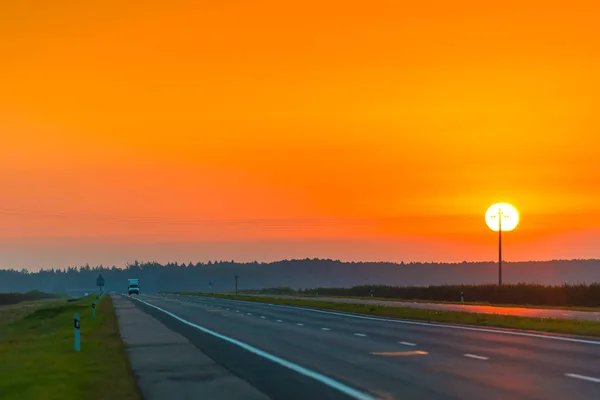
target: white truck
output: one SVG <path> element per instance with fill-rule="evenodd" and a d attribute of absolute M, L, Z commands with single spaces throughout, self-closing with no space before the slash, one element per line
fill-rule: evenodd
<path fill-rule="evenodd" d="M 139 295 L 140 293 L 139 283 L 139 279 L 128 279 L 129 284 L 128 285 L 128 295 L 136 294 Z"/>

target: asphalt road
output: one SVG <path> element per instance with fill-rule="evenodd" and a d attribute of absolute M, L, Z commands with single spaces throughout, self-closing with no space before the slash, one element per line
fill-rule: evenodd
<path fill-rule="evenodd" d="M 385 399 L 600 399 L 600 341 L 531 334 L 482 328 L 466 328 L 355 316 L 275 305 L 189 296 L 165 295 L 141 295 L 132 301 L 171 329 L 182 334 L 211 358 L 273 399 Z"/>
<path fill-rule="evenodd" d="M 344 303 L 356 303 L 403 307 L 440 310 L 469 312 L 474 313 L 510 315 L 525 317 L 571 319 L 600 321 L 600 312 L 590 311 L 575 311 L 560 309 L 527 308 L 519 307 L 477 305 L 417 302 L 370 299 L 309 296 L 263 295 L 256 295 L 263 297 L 285 298 L 303 300 L 313 300 Z"/>

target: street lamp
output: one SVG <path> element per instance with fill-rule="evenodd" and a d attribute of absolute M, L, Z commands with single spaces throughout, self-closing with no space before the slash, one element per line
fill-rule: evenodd
<path fill-rule="evenodd" d="M 485 219 L 488 226 L 491 230 L 499 232 L 499 245 L 498 278 L 498 286 L 502 286 L 502 232 L 511 231 L 515 229 L 519 221 L 519 215 L 517 210 L 511 205 L 507 203 L 497 203 L 488 208 Z"/>

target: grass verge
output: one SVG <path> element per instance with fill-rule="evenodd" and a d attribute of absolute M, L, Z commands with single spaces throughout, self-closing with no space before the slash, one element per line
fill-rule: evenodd
<path fill-rule="evenodd" d="M 337 298 L 361 300 L 368 300 L 417 303 L 445 304 L 487 306 L 503 308 L 502 307 L 528 308 L 531 309 L 552 309 L 572 311 L 599 312 L 600 307 L 566 306 L 553 306 L 539 305 L 521 304 L 497 303 L 470 301 L 460 302 L 462 301 L 434 300 L 430 300 L 406 298 L 358 296 L 342 295 L 334 295 L 324 294 L 320 295 L 312 294 L 285 293 L 281 294 L 275 293 L 259 293 L 259 291 L 250 291 L 246 292 L 238 292 L 241 294 L 246 294 L 255 296 L 272 297 L 286 296 L 307 298 L 308 299 L 321 298 L 332 298 L 337 299 Z"/>
<path fill-rule="evenodd" d="M 12 318 L 11 322 L 0 324 L 0 377 L 0 390 L 2 400 L 15 399 L 23 400 L 32 399 L 72 399 L 76 400 L 83 399 L 141 399 L 131 372 L 124 345 L 120 337 L 117 321 L 110 296 L 105 296 L 97 307 L 96 318 L 92 319 L 91 305 L 93 297 L 89 296 L 81 300 L 69 303 L 65 300 L 52 303 L 31 304 L 26 307 L 14 307 L 9 311 L 0 306 L 0 318 L 9 314 Z M 73 318 L 75 313 L 79 313 L 81 321 L 81 353 L 74 352 L 74 333 Z"/>
<path fill-rule="evenodd" d="M 297 296 L 308 298 L 308 299 L 317 297 L 326 298 L 338 298 L 364 300 L 389 301 L 440 304 L 469 305 L 485 306 L 502 308 L 503 307 L 525 308 L 534 309 L 553 309 L 571 311 L 596 312 L 600 311 L 600 307 L 588 307 L 566 306 L 546 306 L 534 305 L 512 304 L 498 304 L 486 302 L 471 302 L 467 301 L 463 302 L 457 301 L 445 301 L 412 299 L 388 298 L 379 297 L 349 296 L 342 296 L 324 295 L 320 296 L 303 294 Z M 271 295 L 261 295 L 259 296 L 269 296 Z"/>
<path fill-rule="evenodd" d="M 402 307 L 396 307 L 354 303 L 341 303 L 304 299 L 294 299 L 222 294 L 215 294 L 184 292 L 171 292 L 175 294 L 214 297 L 257 302 L 298 306 L 360 314 L 423 321 L 486 326 L 558 333 L 589 336 L 600 336 L 600 322 L 584 320 L 521 317 L 504 315 L 421 309 Z"/>

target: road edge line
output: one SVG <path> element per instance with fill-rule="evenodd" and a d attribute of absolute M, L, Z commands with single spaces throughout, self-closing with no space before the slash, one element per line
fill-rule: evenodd
<path fill-rule="evenodd" d="M 356 400 L 376 400 L 376 398 L 319 373 L 308 369 L 299 365 L 268 353 L 255 347 L 206 328 L 186 320 L 168 311 L 139 299 L 133 298 L 137 301 L 162 312 L 170 316 L 187 325 L 218 338 L 226 341 L 252 353 L 315 380 Z"/>

